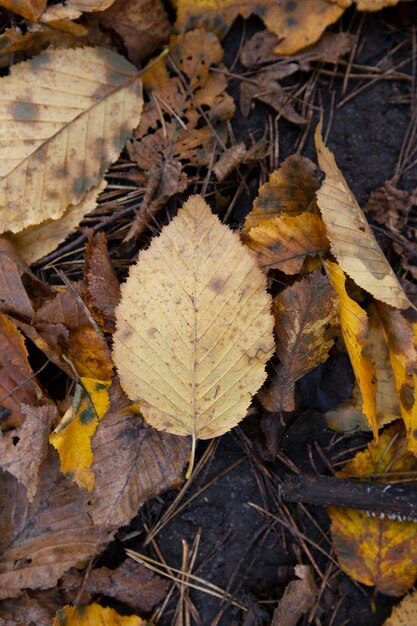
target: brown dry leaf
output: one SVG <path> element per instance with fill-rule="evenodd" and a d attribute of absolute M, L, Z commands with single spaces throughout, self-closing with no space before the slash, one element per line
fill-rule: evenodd
<path fill-rule="evenodd" d="M 86 193 L 101 180 L 107 168 L 117 157 L 131 131 L 139 122 L 142 104 L 141 81 L 135 68 L 125 59 L 112 51 L 99 48 L 78 48 L 67 50 L 51 50 L 29 61 L 12 66 L 10 75 L 1 79 L 1 92 L 8 95 L 1 102 L 3 123 L 0 129 L 0 231 L 18 232 L 22 229 L 45 220 L 62 216 L 69 205 L 78 203 Z"/>
<path fill-rule="evenodd" d="M 167 43 L 171 28 L 166 11 L 161 0 L 115 0 L 108 9 L 94 16 L 94 20 L 105 28 L 114 30 L 123 40 L 129 59 L 137 65 Z"/>
<path fill-rule="evenodd" d="M 28 355 L 23 337 L 12 320 L 5 315 L 0 314 L 0 423 L 2 428 L 20 427 L 25 419 L 25 411 L 22 405 L 35 405 L 42 399 L 43 393 L 36 380 L 28 361 Z M 0 435 L 0 446 L 2 440 Z"/>
<path fill-rule="evenodd" d="M 95 237 L 91 237 L 86 247 L 84 263 L 84 280 L 82 284 L 82 291 L 84 299 L 94 318 L 104 332 L 114 332 L 115 326 L 115 309 L 120 299 L 120 286 L 112 266 L 104 233 L 98 233 Z"/>
<path fill-rule="evenodd" d="M 227 128 L 225 121 L 232 118 L 235 108 L 232 98 L 226 94 L 227 80 L 222 74 L 211 71 L 211 66 L 220 64 L 223 58 L 223 50 L 214 34 L 198 29 L 170 39 L 169 60 L 162 58 L 156 62 L 151 62 L 143 77 L 144 85 L 149 97 L 149 102 L 145 104 L 141 122 L 129 147 L 130 158 L 146 173 L 147 181 L 145 195 L 128 237 L 136 237 L 145 229 L 158 209 L 174 194 L 185 190 L 190 183 L 184 168 L 208 165 L 211 161 L 216 144 L 225 144 L 227 139 Z"/>
<path fill-rule="evenodd" d="M 269 219 L 273 219 L 283 214 L 295 216 L 304 213 L 317 211 L 316 198 L 315 194 L 320 185 L 316 166 L 307 158 L 297 155 L 290 155 L 278 169 L 270 174 L 269 181 L 260 187 L 257 197 L 254 202 L 252 210 L 248 215 L 243 226 L 243 235 L 246 236 L 251 228 Z"/>
<path fill-rule="evenodd" d="M 260 267 L 267 271 L 271 269 L 277 269 L 289 275 L 298 273 L 307 257 L 326 254 L 329 246 L 321 217 L 310 212 L 294 216 L 285 214 L 272 219 L 269 218 L 250 229 L 248 234 L 243 237 L 243 241 L 255 252 Z"/>
<path fill-rule="evenodd" d="M 410 594 L 406 595 L 393 609 L 390 617 L 384 622 L 383 626 L 413 626 L 416 624 L 417 608 L 417 592 L 415 591 Z"/>
<path fill-rule="evenodd" d="M 42 15 L 38 21 L 62 33 L 76 37 L 83 37 L 88 34 L 88 30 L 83 26 L 73 21 L 74 20 L 81 16 L 81 13 L 72 9 L 68 6 L 60 5 L 53 5 L 48 7 L 46 11 Z"/>
<path fill-rule="evenodd" d="M 369 307 L 369 327 L 370 333 L 364 350 L 365 354 L 375 367 L 376 389 L 376 417 L 379 428 L 399 418 L 401 414 L 400 407 L 388 350 L 380 322 L 374 306 Z M 359 387 L 356 382 L 353 393 L 353 398 L 326 413 L 326 418 L 329 426 L 338 431 L 346 431 L 356 429 L 369 430 L 368 420 L 362 412 L 362 398 Z"/>
<path fill-rule="evenodd" d="M 75 570 L 71 570 L 61 581 L 61 587 L 72 594 L 72 597 L 82 589 L 82 595 L 79 600 L 82 605 L 90 602 L 93 596 L 98 594 L 113 598 L 128 605 L 136 612 L 150 612 L 157 605 L 164 600 L 170 585 L 168 580 L 155 574 L 147 568 L 131 559 L 128 559 L 115 569 L 104 567 L 92 570 L 87 578 Z"/>
<path fill-rule="evenodd" d="M 127 400 L 115 384 L 111 391 L 112 404 L 108 413 L 100 423 L 93 439 L 95 485 L 92 493 L 79 488 L 61 474 L 56 453 L 51 449 L 47 460 L 41 468 L 39 486 L 33 502 L 28 505 L 25 495 L 25 488 L 20 486 L 15 478 L 6 473 L 0 473 L 0 521 L 2 529 L 0 540 L 0 598 L 17 597 L 23 588 L 35 588 L 46 589 L 54 585 L 59 577 L 72 566 L 98 552 L 119 527 L 128 523 L 143 502 L 176 484 L 185 462 L 188 450 L 187 441 L 158 432 L 144 424 L 138 415 L 126 412 Z"/>
<path fill-rule="evenodd" d="M 284 290 L 275 297 L 273 304 L 273 310 L 275 321 L 276 352 L 280 362 L 276 375 L 257 396 L 267 410 L 272 412 L 283 411 L 293 411 L 295 407 L 294 396 L 295 384 L 301 377 L 328 358 L 328 353 L 334 342 L 338 324 L 338 303 L 337 298 L 326 276 L 318 270 Z"/>
<path fill-rule="evenodd" d="M 177 0 L 177 20 L 174 28 L 178 31 L 183 31 L 200 26 L 215 33 L 221 37 L 225 36 L 238 14 L 245 18 L 253 14 L 258 15 L 264 22 L 266 27 L 281 40 L 275 49 L 275 54 L 293 54 L 299 50 L 316 42 L 329 24 L 334 23 L 344 13 L 344 8 L 325 0 L 265 0 L 259 3 L 255 3 L 248 0 L 241 2 L 234 0 Z"/>
<path fill-rule="evenodd" d="M 376 438 L 378 437 L 378 426 L 376 416 L 376 380 L 375 367 L 366 355 L 364 350 L 369 338 L 369 326 L 367 314 L 348 294 L 346 290 L 346 277 L 338 265 L 329 261 L 324 262 L 328 277 L 339 298 L 339 314 L 343 338 L 362 396 L 362 411 L 366 416 Z"/>
<path fill-rule="evenodd" d="M 215 174 L 218 181 L 223 181 L 243 160 L 247 152 L 246 145 L 242 142 L 241 142 L 227 149 L 221 156 L 213 167 L 213 171 Z"/>
<path fill-rule="evenodd" d="M 81 605 L 71 606 L 65 606 L 58 611 L 52 626 L 96 626 L 100 623 L 100 626 L 146 626 L 145 622 L 137 616 L 122 616 L 113 609 L 109 607 L 105 608 L 96 603 L 85 606 Z"/>
<path fill-rule="evenodd" d="M 41 50 L 51 45 L 55 47 L 69 47 L 81 44 L 79 39 L 70 34 L 66 35 L 59 31 L 46 25 L 37 23 L 35 24 L 29 23 L 27 30 L 24 34 L 18 27 L 8 28 L 0 35 L 0 54 L 1 62 L 7 59 L 7 55 L 17 52 L 30 50 L 32 54 L 41 52 Z M 9 61 L 4 64 L 9 65 Z"/>
<path fill-rule="evenodd" d="M 97 207 L 97 198 L 107 185 L 107 181 L 101 181 L 97 186 L 88 191 L 78 204 L 69 206 L 63 216 L 57 220 L 47 220 L 37 225 L 29 227 L 16 234 L 9 233 L 9 237 L 16 249 L 28 265 L 32 264 L 56 249 L 60 243 L 62 243 L 68 235 L 74 231 L 83 218 Z"/>
<path fill-rule="evenodd" d="M 404 190 L 400 190 L 387 181 L 383 187 L 373 190 L 365 206 L 365 212 L 370 213 L 375 220 L 390 230 L 393 234 L 398 235 L 402 227 L 406 225 L 409 213 L 413 206 L 417 205 L 417 190 L 408 191 Z"/>
<path fill-rule="evenodd" d="M 409 450 L 417 455 L 417 355 L 416 342 L 417 334 L 416 330 L 417 325 L 409 322 L 400 312 L 380 303 L 378 309 L 389 351 L 392 369 L 400 405 L 401 415 L 405 423 L 408 440 Z"/>
<path fill-rule="evenodd" d="M 62 605 L 62 601 L 59 597 L 54 597 L 51 603 L 48 596 L 50 592 L 41 592 L 42 596 L 33 598 L 25 591 L 18 599 L 11 599 L 0 601 L 0 626 L 50 626 L 57 611 Z"/>
<path fill-rule="evenodd" d="M 22 404 L 21 410 L 26 419 L 19 428 L 4 433 L 0 438 L 0 468 L 16 477 L 27 489 L 28 502 L 32 502 L 37 490 L 39 478 L 39 469 L 47 455 L 49 434 L 51 426 L 57 417 L 57 411 L 55 406 L 51 404 L 45 406 L 35 407 Z"/>
<path fill-rule="evenodd" d="M 273 318 L 270 312 L 271 299 L 266 290 L 266 277 L 258 268 L 253 257 L 240 242 L 237 235 L 220 223 L 201 196 L 191 196 L 174 219 L 139 257 L 137 264 L 131 267 L 128 280 L 122 287 L 121 301 L 116 311 L 117 329 L 114 338 L 113 358 L 119 372 L 122 385 L 131 399 L 143 399 L 141 410 L 146 420 L 157 428 L 179 435 L 191 435 L 193 441 L 218 436 L 231 429 L 244 417 L 253 396 L 266 378 L 265 364 L 273 352 Z"/>
<path fill-rule="evenodd" d="M 45 10 L 47 5 L 47 0 L 0 0 L 0 5 L 9 10 L 29 20 L 33 21 L 37 21 L 42 14 Z"/>
<path fill-rule="evenodd" d="M 334 156 L 324 144 L 321 135 L 321 129 L 318 125 L 315 135 L 316 146 L 319 164 L 326 176 L 321 187 L 317 193 L 317 201 L 324 221 L 331 246 L 331 250 L 342 270 L 361 287 L 373 295 L 375 299 L 400 309 L 405 309 L 409 307 L 410 303 L 387 260 L 379 246 L 363 213 L 336 164 Z"/>
<path fill-rule="evenodd" d="M 393 596 L 401 596 L 412 586 L 417 576 L 417 523 L 413 521 L 399 521 L 390 519 L 382 514 L 372 517 L 365 511 L 332 507 L 328 509 L 332 522 L 331 527 L 334 545 L 340 566 L 353 579 L 367 585 L 375 585 L 378 592 Z M 365 478 L 376 473 L 390 472 L 390 477 L 381 482 L 392 482 L 392 474 L 404 472 L 415 472 L 417 468 L 417 460 L 407 449 L 407 443 L 403 425 L 398 421 L 382 433 L 377 444 L 370 443 L 367 450 L 356 455 L 354 459 L 345 465 L 341 474 L 346 477 Z"/>
<path fill-rule="evenodd" d="M 317 597 L 319 591 L 316 585 L 312 569 L 310 566 L 300 565 L 295 565 L 295 573 L 298 579 L 290 582 L 286 587 L 283 595 L 279 602 L 278 607 L 275 609 L 272 621 L 271 626 L 296 626 L 302 616 L 311 609 Z"/>

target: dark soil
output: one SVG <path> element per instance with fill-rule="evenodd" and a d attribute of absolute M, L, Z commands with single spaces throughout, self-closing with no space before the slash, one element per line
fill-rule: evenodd
<path fill-rule="evenodd" d="M 290 505 L 286 514 L 278 497 L 279 478 L 290 471 L 290 461 L 304 473 L 329 474 L 329 465 L 352 458 L 354 449 L 370 440 L 368 435 L 343 436 L 330 431 L 319 412 L 336 405 L 351 393 L 352 376 L 347 359 L 343 355 L 332 359 L 304 378 L 298 386 L 299 411 L 293 416 L 287 416 L 288 428 L 279 432 L 282 437 L 280 459 L 272 459 L 266 448 L 261 427 L 262 412 L 259 405 L 254 404 L 254 414 L 229 434 L 221 438 L 182 502 L 215 479 L 213 483 L 170 521 L 155 538 L 164 559 L 171 566 L 181 568 L 184 541 L 190 548 L 199 534 L 200 540 L 193 572 L 229 592 L 249 610 L 244 611 L 206 593 L 190 589 L 190 596 L 200 614 L 202 626 L 269 625 L 275 604 L 294 575 L 295 563 L 314 564 L 318 585 L 323 583 L 320 604 L 310 622 L 306 616 L 299 624 L 380 626 L 389 614 L 394 599 L 374 593 L 373 589 L 353 583 L 317 546 L 333 557 L 329 533 L 329 523 L 325 508 Z M 365 80 L 366 88 L 340 108 L 336 104 L 342 100 L 342 78 L 319 77 L 315 105 L 323 107 L 325 123 L 329 118 L 333 96 L 335 100 L 329 143 L 338 164 L 362 206 L 371 192 L 392 178 L 411 115 L 411 82 L 404 80 Z M 415 7 L 400 7 L 360 17 L 350 10 L 335 28 L 356 32 L 362 19 L 361 49 L 354 62 L 372 67 L 383 59 L 383 67 L 406 61 L 400 72 L 412 73 L 410 28 Z M 145 504 L 128 528 L 121 529 L 117 539 L 97 563 L 114 566 L 124 559 L 124 547 L 158 558 L 153 545 L 144 546 L 148 528 L 152 528 L 178 494 L 175 490 Z M 276 115 L 266 106 L 257 104 L 248 120 L 237 114 L 232 126 L 238 140 L 263 137 L 268 120 Z M 241 224 L 259 187 L 259 171 L 254 170 L 247 182 L 253 196 L 241 195 L 230 221 L 232 227 Z M 280 162 L 293 151 L 302 129 L 280 119 Z M 244 21 L 239 19 L 224 42 L 226 66 L 230 67 L 236 58 L 242 37 Z M 398 187 L 408 189 L 417 187 L 417 172 L 415 167 L 399 180 Z M 174 590 L 171 602 L 158 623 L 162 626 L 171 624 L 178 597 Z M 312 136 L 318 116 L 315 112 L 303 154 L 315 160 Z M 244 40 L 263 27 L 255 18 L 246 22 Z M 390 242 L 379 229 L 376 234 L 390 257 Z M 238 102 L 239 80 L 233 80 L 229 90 Z M 202 441 L 197 448 L 199 458 L 209 444 Z M 358 79 L 348 82 L 347 95 L 357 85 Z M 393 56 L 389 52 L 402 41 L 403 45 Z M 289 530 L 290 512 L 296 530 Z M 244 69 L 237 63 L 233 71 L 238 74 Z M 255 509 L 252 504 L 262 508 L 267 514 Z M 237 460 L 241 463 L 228 470 Z M 270 416 L 277 424 L 278 416 Z"/>

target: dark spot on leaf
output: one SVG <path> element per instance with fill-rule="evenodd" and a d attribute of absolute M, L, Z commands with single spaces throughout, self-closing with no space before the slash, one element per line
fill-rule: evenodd
<path fill-rule="evenodd" d="M 297 20 L 291 17 L 287 19 L 287 25 L 290 27 L 296 27 L 297 25 Z"/>
<path fill-rule="evenodd" d="M 290 12 L 295 11 L 297 7 L 297 2 L 294 0 L 288 0 L 285 5 L 285 11 Z"/>
<path fill-rule="evenodd" d="M 12 440 L 13 446 L 15 446 L 19 443 L 20 439 L 18 436 L 14 436 L 13 438 L 12 436 Z"/>
<path fill-rule="evenodd" d="M 124 428 L 126 429 L 121 430 L 119 434 L 118 433 L 118 438 L 125 438 L 131 441 L 138 439 L 139 435 L 139 429 L 133 426 L 129 427 Z"/>
<path fill-rule="evenodd" d="M 8 408 L 0 406 L 0 420 L 5 420 L 12 414 L 12 410 Z"/>
<path fill-rule="evenodd" d="M 210 283 L 210 285 L 209 285 L 212 290 L 217 293 L 221 290 L 223 284 L 220 278 L 213 278 Z"/>
<path fill-rule="evenodd" d="M 33 58 L 30 62 L 33 69 L 37 69 L 40 67 L 49 63 L 49 56 L 46 54 L 40 54 Z"/>
<path fill-rule="evenodd" d="M 84 177 L 84 175 L 82 175 L 75 179 L 73 186 L 73 190 L 74 194 L 78 196 L 83 194 L 93 186 L 94 182 L 91 178 L 87 177 Z"/>
<path fill-rule="evenodd" d="M 67 618 L 65 614 L 64 609 L 59 609 L 57 613 L 56 614 L 56 619 L 58 619 L 58 622 L 59 626 L 67 626 Z"/>
<path fill-rule="evenodd" d="M 16 102 L 11 105 L 11 114 L 13 118 L 26 121 L 32 121 L 38 119 L 38 105 L 27 102 Z"/>
<path fill-rule="evenodd" d="M 106 384 L 97 382 L 95 386 L 95 391 L 100 391 L 108 388 Z"/>
<path fill-rule="evenodd" d="M 414 405 L 414 389 L 409 383 L 405 383 L 401 386 L 399 397 L 400 395 L 400 401 L 407 411 L 411 411 Z"/>
<path fill-rule="evenodd" d="M 96 415 L 94 411 L 91 407 L 87 407 L 89 408 L 84 409 L 80 415 L 79 420 L 82 425 L 88 424 L 96 418 Z"/>
<path fill-rule="evenodd" d="M 121 151 L 127 141 L 130 137 L 132 133 L 131 129 L 126 128 L 122 129 L 119 135 L 115 137 L 114 141 L 114 145 L 117 150 Z"/>
<path fill-rule="evenodd" d="M 64 473 L 64 477 L 69 480 L 74 480 L 74 477 L 75 475 L 73 471 L 69 471 Z"/>

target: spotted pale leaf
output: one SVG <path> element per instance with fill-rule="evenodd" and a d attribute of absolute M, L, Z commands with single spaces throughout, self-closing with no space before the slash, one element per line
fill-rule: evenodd
<path fill-rule="evenodd" d="M 62 216 L 69 205 L 79 203 L 86 193 L 99 183 L 109 165 L 116 159 L 130 134 L 139 122 L 143 103 L 141 80 L 135 67 L 119 55 L 107 49 L 86 47 L 74 49 L 51 50 L 28 61 L 13 66 L 9 76 L 0 79 L 0 233 L 8 230 L 15 233 L 29 226 Z"/>
<path fill-rule="evenodd" d="M 131 399 L 143 401 L 141 411 L 148 422 L 156 428 L 178 435 L 191 435 L 193 439 L 208 439 L 222 434 L 237 424 L 245 415 L 252 398 L 266 378 L 265 364 L 274 351 L 273 326 L 270 295 L 266 292 L 266 278 L 257 265 L 255 259 L 229 228 L 221 224 L 201 196 L 192 196 L 184 205 L 174 219 L 139 257 L 137 264 L 131 267 L 127 282 L 122 287 L 121 301 L 116 310 L 117 328 L 114 337 L 113 359 L 118 369 L 122 386 Z"/>

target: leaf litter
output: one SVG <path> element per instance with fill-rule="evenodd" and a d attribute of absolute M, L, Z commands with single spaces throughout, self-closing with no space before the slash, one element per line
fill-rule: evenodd
<path fill-rule="evenodd" d="M 364 215 L 372 217 L 395 238 L 394 251 L 403 269 L 415 279 L 409 239 L 415 192 L 397 189 L 397 179 L 374 191 L 363 213 L 320 133 L 316 130 L 317 167 L 297 152 L 279 164 L 276 148 L 263 138 L 235 136 L 232 121 L 263 106 L 311 137 L 312 111 L 302 103 L 295 79 L 355 58 L 357 41 L 349 32 L 322 31 L 354 3 L 318 0 L 237 5 L 226 0 L 214 6 L 177 0 L 175 25 L 160 2 L 69 1 L 64 5 L 18 0 L 0 4 L 21 17 L 0 35 L 0 54 L 10 73 L 3 81 L 0 163 L 0 216 L 1 356 L 1 470 L 2 525 L 0 622 L 18 623 L 16 602 L 23 602 L 37 623 L 144 624 L 153 608 L 169 599 L 168 583 L 129 559 L 117 568 L 94 567 L 92 561 L 147 500 L 168 489 L 182 486 L 186 460 L 191 485 L 196 440 L 221 436 L 249 416 L 234 432 L 245 443 L 258 410 L 266 412 L 261 424 L 268 444 L 258 459 L 269 491 L 271 475 L 263 459 L 280 454 L 279 423 L 286 433 L 299 406 L 298 384 L 346 349 L 356 380 L 352 398 L 327 414 L 342 432 L 357 424 L 372 429 L 375 441 L 342 468 L 341 478 L 388 482 L 414 472 L 416 448 L 415 407 L 416 332 L 411 303 Z M 370 512 L 330 507 L 333 541 L 340 567 L 353 578 L 388 595 L 401 596 L 414 584 L 414 519 L 386 519 Z M 295 624 L 302 613 L 312 616 L 324 599 L 313 578 L 321 573 L 314 559 L 309 567 L 297 565 L 299 579 L 289 583 L 272 619 Z M 87 243 L 83 265 L 73 281 L 57 270 L 60 286 L 32 273 L 27 264 L 43 267 L 43 257 L 57 259 L 81 221 L 95 227 L 81 230 Z M 237 14 L 246 17 L 258 13 L 270 31 L 257 33 L 239 48 L 237 59 L 249 70 L 235 90 L 236 75 L 223 64 L 224 50 L 216 35 L 225 36 Z M 182 578 L 176 578 L 178 625 L 199 617 L 188 588 L 193 567 L 184 541 Z M 256 197 L 239 236 L 213 214 L 203 196 L 227 219 L 250 184 Z M 138 615 L 124 616 L 95 602 L 98 594 L 117 599 Z M 358 11 L 376 11 L 393 2 L 357 1 Z M 105 221 L 119 209 L 121 218 L 114 238 Z M 160 231 L 157 213 L 166 208 L 168 225 Z M 234 198 L 229 197 L 232 179 L 240 181 Z M 117 197 L 136 200 L 120 210 Z M 148 247 L 142 245 L 151 230 L 158 233 Z M 145 596 L 139 600 L 130 586 L 140 585 Z M 240 92 L 240 114 L 231 95 Z M 116 252 L 111 240 L 125 241 Z M 118 278 L 130 268 L 124 285 Z M 250 173 L 257 170 L 256 189 Z"/>

